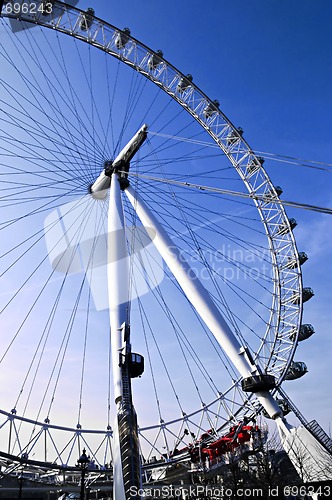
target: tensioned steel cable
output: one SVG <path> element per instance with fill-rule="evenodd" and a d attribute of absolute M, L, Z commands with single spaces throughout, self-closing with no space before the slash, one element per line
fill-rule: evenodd
<path fill-rule="evenodd" d="M 37 66 L 47 85 L 49 91 L 49 95 L 48 99 L 45 92 L 45 100 L 46 100 L 56 103 L 57 114 L 62 124 L 62 128 L 66 132 L 66 136 L 62 138 L 62 143 L 65 149 L 67 149 L 66 145 L 70 142 L 75 150 L 72 161 L 79 168 L 79 158 L 82 162 L 83 160 L 82 154 L 79 145 L 86 148 L 86 141 L 80 140 L 80 135 L 78 130 L 76 128 L 77 134 L 75 139 L 70 129 L 68 120 L 60 110 L 61 110 L 64 99 L 66 102 L 66 107 L 70 110 L 70 101 L 67 92 L 54 69 L 50 63 L 50 59 L 53 63 L 57 58 L 55 54 L 55 49 L 52 44 L 50 48 L 54 56 L 52 59 L 45 56 L 42 50 L 37 54 L 35 49 L 36 45 L 31 35 L 30 30 L 25 30 L 26 38 L 29 43 L 30 51 L 26 50 L 32 63 Z M 61 46 L 57 32 L 56 35 L 62 60 L 63 60 L 63 54 Z M 46 73 L 47 67 L 51 74 L 51 79 Z M 37 84 L 42 91 L 41 82 L 36 80 Z M 44 36 L 44 40 L 46 41 L 44 30 L 40 29 L 41 32 Z M 34 72 L 31 64 L 31 74 L 34 78 Z M 75 105 L 74 107 L 74 112 L 77 117 Z M 41 56 L 43 59 L 41 65 L 40 58 Z M 72 86 L 69 82 L 69 87 L 72 88 Z M 87 150 L 86 152 L 86 157 L 88 157 Z M 48 116 L 49 121 L 52 119 Z M 65 62 L 63 61 L 64 66 L 65 68 Z"/>
<path fill-rule="evenodd" d="M 169 279 L 170 279 L 172 283 L 179 291 L 186 300 L 189 305 L 194 312 L 197 318 L 203 327 L 205 334 L 207 334 L 207 330 L 204 324 L 202 323 L 200 318 L 197 313 L 194 309 L 192 305 L 185 295 L 181 288 L 176 281 L 171 280 L 171 273 L 166 270 L 164 270 L 164 271 Z M 227 363 L 230 363 L 227 357 L 225 358 Z M 156 293 L 152 290 L 150 291 L 154 294 Z M 176 318 L 174 317 L 173 321 L 176 321 Z M 220 352 L 218 352 L 219 357 L 220 356 Z M 148 200 L 147 203 L 149 204 Z M 225 362 L 223 361 L 222 361 L 223 363 Z M 231 367 L 233 366 L 231 365 L 230 365 Z M 220 345 L 219 348 L 220 350 Z"/>
<path fill-rule="evenodd" d="M 221 303 L 223 303 L 224 309 L 228 319 L 233 328 L 234 333 L 236 332 L 241 339 L 246 344 L 245 340 L 242 336 L 240 330 L 237 325 L 236 319 L 233 315 L 225 297 L 216 280 L 213 271 L 208 264 L 208 263 L 197 240 L 196 235 L 191 225 L 188 221 L 188 218 L 183 206 L 179 201 L 174 191 L 175 190 L 170 190 L 170 197 L 174 199 L 174 203 L 176 208 L 180 213 L 180 217 L 183 224 L 188 232 L 189 237 L 190 235 L 191 244 L 194 248 L 196 252 L 199 256 L 209 273 L 210 279 L 213 284 L 217 294 L 218 294 Z M 159 167 L 163 176 L 165 176 L 165 172 L 162 166 Z M 170 187 L 170 183 L 166 186 Z M 148 142 L 149 145 L 149 139 Z"/>
<path fill-rule="evenodd" d="M 219 278 L 223 280 L 226 285 L 232 289 L 233 293 L 235 293 L 253 312 L 256 316 L 257 315 L 263 322 L 264 320 L 261 315 L 257 312 L 256 308 L 250 307 L 248 303 L 244 298 L 239 295 L 239 290 L 244 291 L 238 286 L 229 282 L 229 280 L 225 279 L 221 274 L 214 270 L 212 270 Z M 175 235 L 180 241 L 183 239 L 183 233 L 174 231 L 174 227 L 169 225 L 170 233 Z M 269 308 L 263 302 L 259 300 L 248 292 L 246 292 L 247 297 L 249 297 L 254 300 L 258 303 L 266 308 Z M 182 223 L 182 218 L 178 218 L 171 213 L 169 213 L 171 220 L 175 219 Z M 168 226 L 167 222 L 163 219 L 164 226 Z M 214 227 L 212 232 L 220 232 Z M 226 313 L 230 309 L 224 305 Z M 158 202 L 160 202 L 160 197 L 162 196 L 161 193 L 158 197 Z M 225 232 L 221 231 L 221 235 L 225 236 Z M 187 240 L 187 244 L 190 245 L 191 240 Z M 247 250 L 248 248 L 252 251 L 251 247 L 246 246 Z M 236 238 L 237 242 L 242 239 Z M 190 214 L 190 207 L 187 212 Z M 196 250 L 193 246 L 191 250 Z M 265 287 L 264 288 L 265 290 L 269 290 Z M 265 247 L 265 254 L 267 250 Z M 248 327 L 249 329 L 249 325 L 245 325 Z M 270 265 L 272 263 L 269 261 Z M 268 281 L 271 282 L 271 279 Z"/>
<path fill-rule="evenodd" d="M 61 146 L 65 148 L 65 150 L 58 148 L 59 154 L 64 155 L 68 149 L 68 127 L 65 119 L 65 129 L 56 118 L 57 116 L 63 120 L 63 115 L 59 116 L 58 107 L 44 94 L 41 86 L 32 70 L 31 66 L 27 65 L 27 61 L 22 57 L 23 49 L 20 52 L 20 47 L 17 47 L 17 43 L 22 43 L 13 38 L 11 43 L 16 47 L 16 51 L 22 60 L 23 68 L 26 67 L 26 73 L 22 72 L 9 55 L 6 48 L 3 47 L 2 56 L 15 67 L 18 74 L 32 98 L 29 100 L 26 95 L 21 95 L 17 88 L 12 90 L 11 97 L 22 108 L 22 112 L 26 114 L 26 108 L 21 105 L 16 96 L 18 96 L 35 108 L 45 117 L 57 138 L 61 138 L 60 132 L 61 128 L 67 132 L 66 136 L 62 136 L 62 142 Z M 28 115 L 29 119 L 40 128 L 40 137 L 45 137 L 45 124 L 38 122 L 36 116 L 32 117 Z M 54 89 L 53 96 L 56 91 L 59 95 L 59 90 L 47 76 L 43 68 L 42 73 L 49 88 Z M 53 113 L 46 113 L 37 96 L 41 96 L 51 109 Z M 76 145 L 80 140 L 78 133 L 74 142 L 72 142 L 74 149 L 78 149 Z M 39 65 L 38 59 L 32 59 L 34 65 Z M 72 157 L 72 164 L 75 165 L 76 157 Z M 6 92 L 10 87 L 6 81 Z M 31 134 L 30 130 L 26 129 L 26 133 Z M 52 140 L 52 144 L 57 145 L 56 141 Z M 31 136 L 35 141 L 37 137 Z M 32 58 L 29 52 L 28 57 Z M 66 101 L 63 103 L 68 106 Z"/>
<path fill-rule="evenodd" d="M 190 306 L 196 317 L 200 323 L 203 327 L 204 330 L 207 335 L 211 335 L 208 329 L 206 328 L 197 312 L 194 308 L 189 300 L 184 293 L 180 286 L 177 282 L 172 280 L 172 282 L 174 285 L 180 292 L 184 297 L 187 302 Z M 218 348 L 220 349 L 220 353 L 224 356 L 224 360 L 223 363 L 226 362 L 229 366 L 230 370 L 234 371 L 234 368 L 228 358 L 220 348 L 219 344 L 218 343 Z M 150 206 L 150 202 L 145 197 L 145 201 L 150 208 L 152 211 L 154 206 Z M 167 272 L 167 276 L 171 279 L 171 274 Z M 180 235 L 181 237 L 181 233 L 179 233 Z M 234 373 L 235 375 L 235 370 Z"/>
<path fill-rule="evenodd" d="M 231 190 L 196 184 L 191 183 L 187 182 L 182 182 L 163 178 L 159 177 L 155 177 L 143 174 L 137 173 L 131 173 L 131 175 L 138 176 L 143 179 L 147 179 L 152 181 L 157 182 L 191 188 L 215 193 L 228 195 L 243 198 L 262 201 L 266 203 L 270 201 L 274 203 L 280 204 L 296 208 L 319 212 L 331 215 L 332 213 L 332 208 L 324 207 L 286 200 L 275 198 L 269 200 L 262 195 L 257 195 L 253 193 L 249 193 L 239 192 Z"/>
<path fill-rule="evenodd" d="M 259 154 L 265 158 L 270 160 L 283 162 L 305 167 L 312 168 L 332 173 L 332 169 L 323 167 L 332 167 L 332 163 L 314 160 L 304 159 L 297 157 L 274 153 L 255 150 L 255 154 Z M 203 145 L 203 146 L 218 149 L 220 149 L 218 145 L 214 142 L 201 141 L 175 135 L 170 135 L 159 132 L 149 130 L 149 134 L 152 135 L 164 137 L 173 140 L 182 142 L 186 142 Z M 224 154 L 222 151 L 220 154 Z M 318 166 L 315 165 L 322 165 Z"/>

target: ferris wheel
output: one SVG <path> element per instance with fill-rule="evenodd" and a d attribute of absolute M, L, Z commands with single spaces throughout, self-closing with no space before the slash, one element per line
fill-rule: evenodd
<path fill-rule="evenodd" d="M 293 233 L 296 222 L 288 218 L 279 197 L 281 189 L 273 185 L 263 167 L 264 158 L 256 156 L 243 137 L 243 129 L 234 126 L 222 112 L 218 101 L 209 99 L 194 83 L 192 75 L 184 75 L 166 60 L 160 50 L 153 51 L 132 37 L 128 28 L 119 29 L 96 17 L 92 8 L 84 12 L 58 1 L 3 2 L 1 24 L 1 136 L 0 140 L 1 172 L 1 267 L 0 320 L 2 336 L 0 358 L 2 385 L 0 428 L 3 458 L 18 457 L 22 463 L 60 469 L 73 468 L 85 447 L 96 470 L 112 470 L 118 499 L 127 497 L 126 466 L 132 471 L 128 485 L 139 484 L 142 467 L 170 464 L 189 452 L 204 435 L 215 441 L 238 422 L 250 422 L 263 410 L 289 430 L 273 395 L 285 378 L 303 374 L 306 367 L 292 361 L 299 336 L 305 337 L 312 333 L 309 325 L 301 325 L 302 303 L 313 295 L 310 288 L 302 288 L 301 267 L 307 256 L 297 251 Z"/>

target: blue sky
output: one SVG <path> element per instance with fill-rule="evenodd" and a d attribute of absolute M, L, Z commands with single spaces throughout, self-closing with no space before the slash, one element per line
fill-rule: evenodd
<path fill-rule="evenodd" d="M 129 27 L 133 37 L 155 50 L 161 49 L 166 59 L 185 74 L 191 73 L 197 86 L 212 99 L 218 99 L 222 110 L 234 125 L 244 128 L 244 136 L 254 151 L 270 153 L 331 164 L 331 89 L 332 73 L 331 36 L 332 7 L 329 1 L 250 1 L 226 2 L 222 0 L 193 1 L 127 0 L 125 7 L 122 2 L 90 1 L 81 0 L 78 5 L 82 10 L 92 6 L 97 16 L 120 28 Z M 304 286 L 312 286 L 316 296 L 304 306 L 304 322 L 313 324 L 317 334 L 299 345 L 295 358 L 308 364 L 309 373 L 300 380 L 285 382 L 284 388 L 309 421 L 316 418 L 328 432 L 331 420 L 332 400 L 329 391 L 329 375 L 332 344 L 330 337 L 331 311 L 331 216 L 288 207 L 287 214 L 298 221 L 295 233 L 299 250 L 307 252 L 310 260 L 303 266 Z M 284 199 L 328 207 L 332 206 L 332 167 L 310 163 L 311 167 L 320 166 L 327 170 L 306 167 L 284 161 L 266 160 L 264 165 L 274 184 L 282 186 Z M 89 330 L 93 331 L 87 342 L 91 364 L 87 363 L 84 390 L 93 390 L 89 406 L 94 408 L 107 380 L 107 337 L 99 331 L 108 332 L 107 312 L 94 313 L 89 318 Z M 89 100 L 89 83 L 93 80 L 96 104 L 100 105 L 101 121 L 104 125 L 108 118 L 107 95 L 104 82 L 110 75 L 102 64 L 104 57 L 99 54 L 92 63 L 92 80 L 87 76 L 76 79 L 83 66 L 77 54 L 87 58 L 92 54 L 85 46 L 81 53 L 74 50 L 67 71 L 72 72 L 79 113 L 91 111 Z M 73 47 L 71 38 L 61 37 L 61 44 L 52 46 L 57 60 L 49 65 L 31 52 L 26 59 L 37 74 L 61 75 L 64 86 L 55 84 L 52 95 L 61 105 L 62 91 L 69 93 L 62 70 L 61 50 Z M 35 273 L 35 281 L 24 289 L 17 318 L 14 310 L 4 316 L 3 340 L 10 342 L 12 332 L 19 328 L 21 317 L 29 310 L 31 298 L 35 297 L 51 270 L 42 268 Z M 36 115 L 56 144 L 58 138 L 43 114 L 52 116 L 57 125 L 62 119 L 51 99 L 48 79 L 41 93 L 36 92 L 25 110 L 32 113 L 37 104 L 43 103 Z M 67 358 L 61 375 L 66 391 L 64 407 L 70 411 L 71 394 L 78 391 L 82 359 L 69 348 Z M 7 407 L 12 396 L 10 382 L 16 381 L 16 372 L 31 361 L 26 354 L 32 347 L 29 327 L 28 336 L 19 342 L 15 367 L 10 359 L 6 360 L 5 372 L 8 382 Z M 34 334 L 46 327 L 38 313 L 50 310 L 62 278 L 52 276 L 48 289 L 30 319 Z M 2 276 L 2 303 L 14 292 L 21 275 L 27 277 L 32 265 L 38 266 L 41 256 L 36 252 L 25 269 L 12 272 L 13 283 Z M 172 359 L 171 329 L 164 317 L 153 314 L 151 320 L 153 329 L 165 328 L 159 344 Z M 81 277 L 76 274 L 68 279 L 70 286 L 62 294 L 61 312 L 64 322 L 72 308 L 72 289 L 80 287 Z M 86 323 L 85 308 L 80 304 L 73 339 L 82 351 L 82 334 Z M 188 327 L 192 344 L 198 346 L 203 361 L 208 365 L 211 359 L 206 345 L 201 347 L 194 320 Z M 41 366 L 50 367 L 52 354 L 62 350 L 59 319 L 56 342 L 47 349 Z M 30 225 L 21 225 L 23 239 L 43 226 L 46 213 L 42 212 Z M 171 292 L 169 297 L 171 307 L 185 325 L 187 309 Z M 98 151 L 88 143 L 79 145 L 79 151 L 93 154 L 95 164 Z M 23 92 L 26 84 L 10 73 L 8 64 L 6 76 Z M 183 371 L 180 363 L 173 367 L 174 380 L 181 386 Z M 171 417 L 174 406 L 166 393 L 164 397 L 165 413 Z M 34 29 L 30 31 L 42 48 L 47 41 L 43 34 Z M 75 121 L 67 110 L 67 119 L 72 122 L 64 135 L 76 134 Z M 189 164 L 195 173 L 201 171 L 202 164 L 195 156 Z M 83 424 L 93 426 L 97 416 L 84 414 Z M 148 393 L 147 377 L 133 383 L 139 393 L 139 383 Z M 199 236 L 211 236 L 210 228 L 203 225 Z M 191 155 L 195 149 L 191 143 L 180 146 Z M 52 145 L 45 157 L 52 163 L 55 157 Z M 240 204 L 236 209 L 234 219 L 245 215 Z M 143 414 L 153 413 L 142 397 Z M 166 205 L 161 204 L 161 215 L 169 222 Z M 14 226 L 5 233 L 15 240 L 17 233 Z M 47 175 L 56 182 L 59 171 L 53 172 L 50 168 Z M 31 119 L 27 117 L 25 122 L 40 136 Z M 123 111 L 121 98 L 117 104 L 116 113 L 120 115 Z M 18 34 L 16 40 L 30 40 L 29 35 Z M 20 158 L 15 165 L 25 168 L 25 158 Z M 203 166 L 214 166 L 214 159 L 206 159 Z M 145 101 L 138 102 L 139 111 L 144 114 Z M 225 220 L 223 229 L 230 230 L 232 221 Z M 100 363 L 104 368 L 103 376 L 94 368 Z M 71 415 L 66 424 L 76 425 L 75 417 Z M 17 204 L 15 215 L 25 208 L 24 204 Z M 134 347 L 145 350 L 142 338 Z M 134 303 L 132 314 L 138 316 L 138 304 Z M 202 215 L 193 204 L 193 215 L 198 217 Z M 88 291 L 84 288 L 83 299 L 90 301 Z M 236 188 L 244 192 L 244 186 L 237 180 Z M 10 203 L 4 213 L 12 218 Z M 214 234 L 216 247 L 223 242 Z M 17 131 L 14 121 L 8 131 Z M 179 231 L 185 239 L 186 234 L 179 224 Z M 150 348 L 157 360 L 156 346 Z M 45 164 L 38 159 L 37 165 L 44 168 Z M 134 131 L 142 124 L 133 123 Z M 17 377 L 17 391 L 22 380 Z M 2 241 L 1 245 L 5 248 L 9 241 Z M 121 85 L 116 91 L 122 96 Z M 156 144 L 164 139 L 155 137 Z M 249 320 L 255 325 L 255 315 Z M 78 195 L 87 194 L 82 188 Z M 241 305 L 234 300 L 235 309 Z M 193 201 L 188 193 L 188 204 Z M 262 304 L 258 313 L 265 311 Z M 232 209 L 226 201 L 225 208 Z M 244 252 L 242 259 L 250 256 Z M 43 419 L 43 411 L 37 417 Z M 51 45 L 45 50 L 51 52 Z M 248 282 L 242 282 L 244 289 Z"/>
<path fill-rule="evenodd" d="M 128 1 L 125 10 L 120 2 L 95 2 L 94 7 L 97 15 L 120 27 L 128 26 L 135 37 L 152 48 L 163 50 L 165 58 L 185 73 L 192 73 L 195 82 L 210 98 L 219 100 L 223 111 L 236 126 L 243 126 L 245 138 L 254 149 L 293 157 L 331 163 L 332 86 L 332 5 L 328 0 L 280 1 L 272 0 L 265 2 L 260 0 L 228 2 L 222 0 L 192 1 L 162 1 L 144 0 L 140 2 Z M 295 233 L 299 250 L 308 252 L 309 260 L 303 267 L 304 286 L 312 286 L 316 296 L 304 306 L 304 321 L 313 324 L 317 333 L 298 347 L 295 359 L 306 361 L 309 373 L 300 380 L 285 383 L 284 387 L 309 421 L 316 417 L 328 432 L 332 415 L 332 399 L 329 388 L 330 364 L 332 353 L 331 328 L 331 247 L 332 221 L 330 216 L 302 210 L 288 209 L 287 213 L 299 221 Z M 283 187 L 285 199 L 329 207 L 332 205 L 332 173 L 275 161 L 266 161 L 264 165 L 274 183 Z M 81 8 L 93 4 L 81 1 Z"/>

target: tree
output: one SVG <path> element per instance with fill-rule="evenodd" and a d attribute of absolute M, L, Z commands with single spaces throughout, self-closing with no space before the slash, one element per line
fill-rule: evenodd
<path fill-rule="evenodd" d="M 332 480 L 332 456 L 306 428 L 301 426 L 294 430 L 288 438 L 284 445 L 287 452 L 290 457 L 293 464 L 296 469 L 302 483 L 306 482 L 310 482 L 328 480 Z"/>
<path fill-rule="evenodd" d="M 275 431 L 270 437 L 266 431 L 258 434 L 253 444 L 252 449 L 248 456 L 247 462 L 248 474 L 247 485 L 252 488 L 259 488 L 262 492 L 264 498 L 269 498 L 271 491 L 274 491 L 274 498 L 284 499 L 283 490 L 284 485 L 289 483 L 297 478 L 296 472 L 282 448 L 279 436 Z"/>

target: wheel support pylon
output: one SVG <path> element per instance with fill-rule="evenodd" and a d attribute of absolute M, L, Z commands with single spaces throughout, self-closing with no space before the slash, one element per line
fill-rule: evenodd
<path fill-rule="evenodd" d="M 147 126 L 143 125 L 113 161 L 104 162 L 104 170 L 90 187 L 90 193 L 97 200 L 104 200 L 109 193 L 108 220 L 107 265 L 107 274 L 112 363 L 114 401 L 116 406 L 116 416 L 113 428 L 113 500 L 126 500 L 140 497 L 135 492 L 140 490 L 141 482 L 141 470 L 137 423 L 137 418 L 132 399 L 131 384 L 131 353 L 129 315 L 129 281 L 128 254 L 125 230 L 125 223 L 121 192 L 128 184 L 127 180 L 130 161 L 146 139 L 146 132 Z"/>
<path fill-rule="evenodd" d="M 114 398 L 116 406 L 116 419 L 114 427 L 113 464 L 113 500 L 127 500 L 131 498 L 139 498 L 132 493 L 139 490 L 141 483 L 141 472 L 136 413 L 133 405 L 131 387 L 130 359 L 131 353 L 129 318 L 129 280 L 128 257 L 123 208 L 122 203 L 120 174 L 113 172 L 111 179 L 109 194 L 108 223 L 108 259 L 107 270 L 112 360 Z"/>

